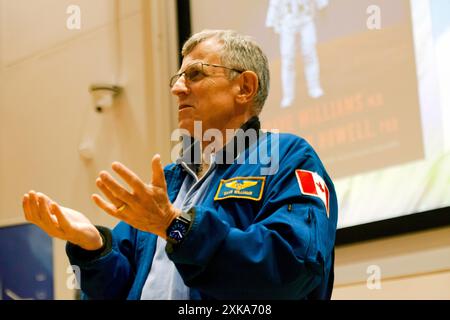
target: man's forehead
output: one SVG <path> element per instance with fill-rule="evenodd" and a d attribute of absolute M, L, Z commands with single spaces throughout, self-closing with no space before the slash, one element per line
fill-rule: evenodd
<path fill-rule="evenodd" d="M 196 62 L 216 63 L 220 63 L 220 52 L 221 46 L 216 39 L 207 39 L 194 47 L 192 51 L 183 58 L 182 65 L 180 69 L 183 70 L 188 66 Z"/>

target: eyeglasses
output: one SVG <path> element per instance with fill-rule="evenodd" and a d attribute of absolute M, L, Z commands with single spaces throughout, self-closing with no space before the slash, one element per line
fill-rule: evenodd
<path fill-rule="evenodd" d="M 173 87 L 180 77 L 184 75 L 185 79 L 189 81 L 194 82 L 198 81 L 208 76 L 204 69 L 204 66 L 218 67 L 234 71 L 240 74 L 244 72 L 244 70 L 241 70 L 224 66 L 222 65 L 212 64 L 201 62 L 196 62 L 186 67 L 184 71 L 171 77 L 170 82 L 170 88 Z"/>

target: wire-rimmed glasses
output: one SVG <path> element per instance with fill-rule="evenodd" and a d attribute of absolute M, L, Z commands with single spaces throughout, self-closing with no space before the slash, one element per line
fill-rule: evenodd
<path fill-rule="evenodd" d="M 224 68 L 238 73 L 240 74 L 246 70 L 240 70 L 238 69 L 216 64 L 212 64 L 201 62 L 195 62 L 194 64 L 188 65 L 184 71 L 175 75 L 171 77 L 169 85 L 171 89 L 182 75 L 187 80 L 193 82 L 198 81 L 209 75 L 204 71 L 204 66 L 217 67 Z"/>

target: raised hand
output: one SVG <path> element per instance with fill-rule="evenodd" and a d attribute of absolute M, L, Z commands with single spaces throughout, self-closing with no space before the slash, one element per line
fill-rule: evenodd
<path fill-rule="evenodd" d="M 102 238 L 96 227 L 90 222 L 88 218 L 81 213 L 72 209 L 63 207 L 59 205 L 43 193 L 38 193 L 31 191 L 23 196 L 22 203 L 26 220 L 38 226 L 49 235 L 75 244 L 87 250 L 95 250 L 102 247 Z"/>
<path fill-rule="evenodd" d="M 100 196 L 95 194 L 91 197 L 99 207 L 109 214 L 129 224 L 137 229 L 155 234 L 166 239 L 166 230 L 170 224 L 181 212 L 173 207 L 168 198 L 165 178 L 159 155 L 155 155 L 152 160 L 152 177 L 151 184 L 145 184 L 135 173 L 119 162 L 113 162 L 112 169 L 132 188 L 131 192 L 120 184 L 106 171 L 102 171 L 96 181 L 97 186 L 111 203 L 106 201 Z"/>

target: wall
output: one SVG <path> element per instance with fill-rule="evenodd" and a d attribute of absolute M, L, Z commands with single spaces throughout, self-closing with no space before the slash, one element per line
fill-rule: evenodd
<path fill-rule="evenodd" d="M 342 246 L 339 246 L 336 250 L 335 274 L 336 278 L 333 299 L 450 299 L 450 226 L 431 230 L 406 234 L 399 236 Z M 376 275 L 380 276 L 379 287 L 376 281 Z"/>
<path fill-rule="evenodd" d="M 43 192 L 63 205 L 83 212 L 96 224 L 113 226 L 117 221 L 97 208 L 89 198 L 92 193 L 97 192 L 94 183 L 100 169 L 110 169 L 112 160 L 122 161 L 144 179 L 150 179 L 150 160 L 155 153 L 161 153 L 164 164 L 169 161 L 170 133 L 175 123 L 172 111 L 174 105 L 167 84 L 168 79 L 177 69 L 175 18 L 174 1 L 142 0 L 42 0 L 38 1 L 20 0 L 0 0 L 0 112 L 1 116 L 0 137 L 0 225 L 10 225 L 24 222 L 21 205 L 21 196 L 31 189 Z M 108 83 L 121 85 L 124 89 L 112 110 L 98 115 L 94 110 L 89 88 L 93 83 Z M 54 240 L 55 296 L 59 299 L 73 298 L 73 292 L 66 287 L 68 261 L 64 252 L 64 241 Z M 78 5 L 81 10 L 81 29 L 71 31 L 65 26 L 69 15 L 65 12 L 70 5 Z M 82 144 L 93 155 L 91 159 L 81 158 L 79 149 Z"/>

